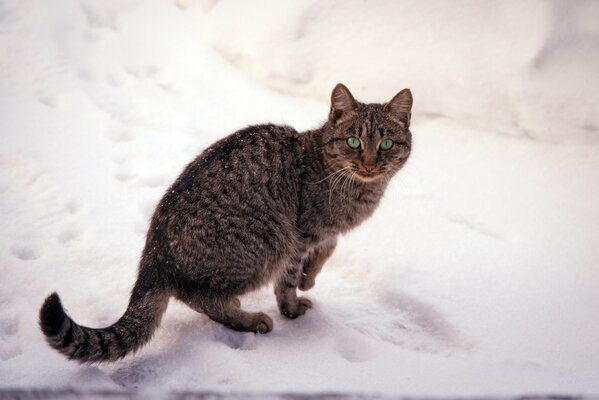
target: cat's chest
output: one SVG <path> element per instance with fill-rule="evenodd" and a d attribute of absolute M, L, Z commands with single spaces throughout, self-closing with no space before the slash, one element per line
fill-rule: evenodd
<path fill-rule="evenodd" d="M 338 229 L 342 233 L 359 225 L 366 219 L 371 216 L 379 204 L 380 196 L 376 196 L 371 193 L 358 192 L 348 195 L 332 196 L 333 200 L 325 213 L 328 217 L 326 223 L 334 229 Z"/>
<path fill-rule="evenodd" d="M 365 220 L 370 217 L 377 207 L 383 194 L 383 190 L 378 190 L 355 188 L 350 191 L 331 191 L 328 186 L 324 186 L 319 189 L 317 193 L 312 193 L 311 198 L 307 202 L 307 206 L 301 212 L 305 215 L 300 215 L 301 229 L 304 234 L 320 237 L 336 236 L 358 226 Z"/>

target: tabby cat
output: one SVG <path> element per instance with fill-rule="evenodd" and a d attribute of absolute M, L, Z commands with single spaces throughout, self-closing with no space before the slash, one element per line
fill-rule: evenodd
<path fill-rule="evenodd" d="M 56 292 L 46 299 L 40 311 L 40 325 L 49 345 L 69 358 L 84 363 L 117 360 L 138 349 L 149 340 L 158 326 L 171 296 L 235 331 L 266 333 L 273 329 L 273 320 L 263 312 L 247 312 L 240 308 L 239 296 L 273 281 L 279 310 L 286 318 L 296 318 L 312 307 L 312 301 L 297 295 L 296 288 L 305 291 L 315 286 L 315 278 L 335 248 L 337 236 L 357 226 L 372 214 L 384 193 L 390 179 L 404 164 L 410 155 L 411 145 L 410 125 L 412 98 L 409 88 L 402 90 L 386 104 L 366 104 L 357 102 L 344 84 L 338 84 L 332 92 L 329 118 L 321 128 L 300 133 L 288 126 L 262 125 L 247 127 L 213 144 L 189 164 L 160 201 L 153 215 L 127 310 L 114 325 L 99 329 L 78 325 L 66 314 Z"/>

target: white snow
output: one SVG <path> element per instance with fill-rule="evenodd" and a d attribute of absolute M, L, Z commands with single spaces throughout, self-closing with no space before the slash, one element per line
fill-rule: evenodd
<path fill-rule="evenodd" d="M 474 395 L 599 392 L 599 76 L 599 2 L 453 2 L 263 1 L 259 2 L 123 0 L 4 0 L 0 8 L 0 387 L 138 388 L 144 390 L 292 391 L 296 392 L 343 391 L 414 395 Z M 329 92 L 337 81 L 345 82 L 359 100 L 383 102 L 406 86 L 415 96 L 413 119 L 414 152 L 406 168 L 395 178 L 378 212 L 366 223 L 345 237 L 308 295 L 316 304 L 304 317 L 290 321 L 279 315 L 270 287 L 249 295 L 241 301 L 246 309 L 267 311 L 275 320 L 275 330 L 264 336 L 232 332 L 172 300 L 155 338 L 137 354 L 114 364 L 79 366 L 48 348 L 37 326 L 37 312 L 45 296 L 57 290 L 70 314 L 80 324 L 101 327 L 113 323 L 125 310 L 149 220 L 155 204 L 186 163 L 210 143 L 245 125 L 267 122 L 290 124 L 301 130 L 317 126 L 327 117 Z"/>

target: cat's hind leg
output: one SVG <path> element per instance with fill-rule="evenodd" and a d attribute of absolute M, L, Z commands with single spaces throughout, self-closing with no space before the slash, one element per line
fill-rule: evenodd
<path fill-rule="evenodd" d="M 213 299 L 207 300 L 205 299 L 190 305 L 197 311 L 205 313 L 209 318 L 226 326 L 234 330 L 242 332 L 267 333 L 271 331 L 273 327 L 273 321 L 267 314 L 260 312 L 253 313 L 244 311 L 240 308 L 240 303 L 238 297 L 234 297 L 229 299 Z"/>
<path fill-rule="evenodd" d="M 282 314 L 288 318 L 293 319 L 304 314 L 308 309 L 312 307 L 312 302 L 306 298 L 297 296 L 296 289 L 299 283 L 302 269 L 302 264 L 298 262 L 290 264 L 281 276 L 277 280 L 275 283 L 275 293 L 279 309 Z"/>
<path fill-rule="evenodd" d="M 302 271 L 299 286 L 299 290 L 306 291 L 312 288 L 315 284 L 315 278 L 321 270 L 324 264 L 332 254 L 336 246 L 336 239 L 333 239 L 322 244 L 310 252 L 302 261 Z"/>

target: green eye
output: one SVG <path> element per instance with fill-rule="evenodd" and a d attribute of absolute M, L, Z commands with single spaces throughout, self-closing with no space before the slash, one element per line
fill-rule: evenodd
<path fill-rule="evenodd" d="M 359 148 L 360 146 L 360 141 L 357 137 L 353 136 L 352 136 L 347 139 L 347 143 L 350 148 L 355 149 Z"/>
<path fill-rule="evenodd" d="M 380 144 L 380 148 L 383 150 L 387 150 L 391 148 L 392 147 L 394 143 L 393 140 L 389 139 L 384 139 Z"/>

